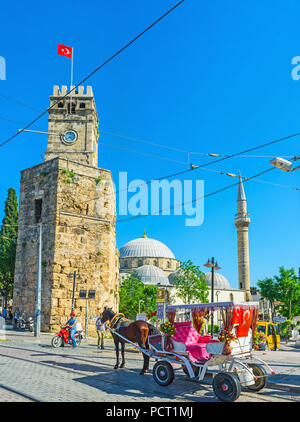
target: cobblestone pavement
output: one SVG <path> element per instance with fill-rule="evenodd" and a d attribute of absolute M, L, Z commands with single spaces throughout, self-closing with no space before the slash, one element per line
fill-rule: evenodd
<path fill-rule="evenodd" d="M 142 365 L 142 355 L 130 348 L 126 352 L 126 368 L 114 371 L 115 356 L 112 341 L 107 340 L 105 351 L 98 351 L 93 340 L 93 344 L 84 344 L 75 350 L 68 346 L 54 350 L 50 345 L 51 336 L 45 335 L 38 341 L 32 337 L 16 338 L 11 337 L 10 341 L 0 342 L 0 401 L 55 401 L 62 402 L 66 401 L 87 402 L 137 402 L 141 401 L 174 402 L 182 401 L 189 402 L 218 402 L 209 383 L 201 384 L 188 380 L 181 369 L 176 370 L 175 380 L 169 387 L 160 387 L 154 381 L 151 373 L 142 376 L 138 375 Z M 237 402 L 265 402 L 300 401 L 300 394 L 267 388 L 255 394 L 244 389 Z M 267 352 L 261 359 L 274 359 L 277 354 L 269 355 L 273 352 Z M 285 362 L 277 362 L 279 368 L 284 368 Z M 150 366 L 150 371 L 153 365 L 153 361 Z"/>
<path fill-rule="evenodd" d="M 11 391 L 6 388 L 1 388 L 0 386 L 0 402 L 32 402 L 32 400 L 28 399 L 21 395 L 17 393 L 15 393 Z"/>

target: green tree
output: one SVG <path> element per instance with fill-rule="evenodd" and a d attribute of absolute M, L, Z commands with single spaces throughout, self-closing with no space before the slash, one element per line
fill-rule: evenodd
<path fill-rule="evenodd" d="M 182 299 L 185 304 L 191 303 L 192 301 L 196 301 L 204 303 L 208 303 L 208 296 L 209 290 L 206 282 L 205 275 L 198 266 L 195 265 L 189 260 L 185 262 L 182 262 L 179 269 L 173 279 L 173 282 L 176 288 L 178 296 Z"/>
<path fill-rule="evenodd" d="M 257 282 L 262 296 L 270 302 L 273 316 L 275 308 L 274 301 L 278 301 L 282 303 L 281 305 L 277 305 L 276 308 L 282 316 L 285 316 L 291 319 L 296 315 L 300 315 L 300 280 L 299 273 L 297 277 L 294 269 L 285 269 L 283 266 L 279 268 L 279 275 L 276 275 L 272 278 L 266 278 Z"/>
<path fill-rule="evenodd" d="M 274 318 L 274 310 L 275 312 L 274 301 L 279 299 L 278 298 L 278 293 L 276 284 L 274 280 L 274 279 L 269 277 L 262 280 L 258 280 L 257 284 L 259 288 L 259 291 L 262 297 L 269 301 L 270 303 L 272 315 Z"/>
<path fill-rule="evenodd" d="M 281 314 L 291 320 L 295 316 L 300 314 L 300 280 L 299 273 L 297 277 L 294 269 L 285 269 L 283 266 L 279 268 L 279 275 L 274 277 L 277 294 L 277 299 L 283 304 L 278 306 L 280 313 Z"/>
<path fill-rule="evenodd" d="M 139 301 L 144 301 L 140 303 L 140 309 L 142 313 L 146 310 L 147 313 L 156 311 L 156 303 L 157 285 L 144 285 L 141 281 L 140 277 L 134 274 L 132 274 L 122 282 L 120 289 L 120 299 L 119 308 L 120 312 L 125 314 L 129 319 L 135 319 L 137 314 L 139 310 Z"/>
<path fill-rule="evenodd" d="M 0 232 L 0 288 L 4 290 L 5 294 L 5 305 L 7 308 L 7 301 L 12 298 L 14 278 L 16 247 L 18 231 L 18 205 L 16 192 L 12 187 L 8 191 L 7 199 L 5 203 L 4 216 Z"/>

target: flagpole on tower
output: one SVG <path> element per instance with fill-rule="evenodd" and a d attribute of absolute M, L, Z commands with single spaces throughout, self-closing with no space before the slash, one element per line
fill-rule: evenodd
<path fill-rule="evenodd" d="M 74 48 L 73 46 L 71 52 L 72 50 L 71 63 L 71 82 L 70 91 L 72 91 L 73 79 L 73 62 L 74 52 Z M 70 114 L 72 114 L 72 92 L 70 92 Z"/>

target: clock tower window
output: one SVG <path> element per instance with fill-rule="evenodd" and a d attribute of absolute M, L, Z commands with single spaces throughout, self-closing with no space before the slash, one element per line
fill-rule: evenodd
<path fill-rule="evenodd" d="M 72 107 L 70 107 L 70 103 L 68 103 L 68 113 L 71 114 L 75 114 L 75 110 L 76 104 L 72 102 Z"/>

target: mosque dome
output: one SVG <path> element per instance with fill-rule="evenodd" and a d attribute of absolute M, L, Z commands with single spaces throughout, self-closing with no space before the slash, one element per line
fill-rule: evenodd
<path fill-rule="evenodd" d="M 141 281 L 145 284 L 150 284 L 155 285 L 159 284 L 163 286 L 169 286 L 170 284 L 168 278 L 168 277 L 163 270 L 158 267 L 151 265 L 144 265 L 135 269 L 134 272 L 136 274 L 141 278 Z"/>
<path fill-rule="evenodd" d="M 214 272 L 214 289 L 231 289 L 231 287 L 228 281 L 222 274 Z M 211 272 L 209 272 L 205 274 L 206 281 L 208 286 L 211 287 L 211 276 L 212 276 Z"/>
<path fill-rule="evenodd" d="M 141 257 L 162 258 L 175 259 L 175 257 L 171 250 L 164 244 L 157 240 L 149 238 L 145 235 L 141 238 L 135 239 L 130 241 L 120 248 L 119 253 L 119 258 L 130 258 Z"/>
<path fill-rule="evenodd" d="M 171 285 L 174 284 L 174 278 L 178 273 L 180 270 L 181 269 L 177 269 L 177 270 L 173 272 L 170 274 L 169 274 L 168 278 L 169 282 Z"/>

